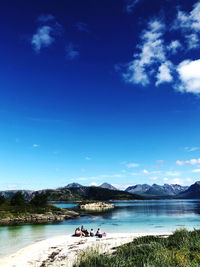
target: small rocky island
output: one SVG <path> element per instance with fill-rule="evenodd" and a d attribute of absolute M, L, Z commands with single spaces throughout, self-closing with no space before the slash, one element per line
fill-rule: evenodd
<path fill-rule="evenodd" d="M 79 209 L 83 210 L 92 211 L 102 211 L 114 208 L 115 207 L 114 204 L 106 202 L 98 201 L 93 201 L 85 200 L 78 204 Z"/>

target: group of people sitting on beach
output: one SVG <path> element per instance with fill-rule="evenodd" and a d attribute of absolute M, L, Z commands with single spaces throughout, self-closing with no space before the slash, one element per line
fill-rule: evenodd
<path fill-rule="evenodd" d="M 86 228 L 85 230 L 84 226 L 81 226 L 81 230 L 78 226 L 78 228 L 76 228 L 75 232 L 75 236 L 82 237 L 87 237 L 92 236 L 90 237 L 98 236 L 96 237 L 103 238 L 101 237 L 106 236 L 106 233 L 101 233 L 101 231 L 99 227 L 97 231 L 96 233 L 97 234 L 95 234 L 93 229 L 90 230 L 90 233 Z"/>

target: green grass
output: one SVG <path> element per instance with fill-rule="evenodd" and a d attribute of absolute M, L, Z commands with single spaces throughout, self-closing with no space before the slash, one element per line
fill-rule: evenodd
<path fill-rule="evenodd" d="M 87 251 L 82 253 L 74 267 L 143 267 L 200 267 L 200 230 L 188 231 L 183 229 L 175 231 L 175 233 L 167 238 L 164 238 L 152 236 L 141 237 L 136 239 L 132 242 L 128 244 L 122 246 L 117 249 L 115 253 L 111 255 L 99 254 L 97 250 L 93 250 Z"/>

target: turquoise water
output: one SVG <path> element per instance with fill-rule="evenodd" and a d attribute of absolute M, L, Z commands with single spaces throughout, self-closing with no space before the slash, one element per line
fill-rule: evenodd
<path fill-rule="evenodd" d="M 128 201 L 114 202 L 116 209 L 102 213 L 94 213 L 75 219 L 66 221 L 58 224 L 58 223 L 43 225 L 28 225 L 20 226 L 0 227 L 0 257 L 16 252 L 19 249 L 33 243 L 53 236 L 67 234 L 73 234 L 76 227 L 83 225 L 89 229 L 94 228 L 95 230 L 99 227 L 106 232 L 126 232 L 145 233 L 143 232 L 152 233 L 164 233 L 173 231 L 178 228 L 183 227 L 191 230 L 194 228 L 200 228 L 200 200 L 156 200 L 152 201 Z M 61 204 L 56 204 L 56 205 L 63 208 L 72 208 L 78 204 L 74 203 Z"/>

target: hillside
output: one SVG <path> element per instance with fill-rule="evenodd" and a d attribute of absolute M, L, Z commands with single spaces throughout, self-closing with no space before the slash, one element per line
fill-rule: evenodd
<path fill-rule="evenodd" d="M 200 181 L 198 181 L 196 182 L 189 187 L 186 191 L 182 192 L 176 196 L 176 198 L 191 199 L 200 199 Z"/>
<path fill-rule="evenodd" d="M 49 201 L 77 201 L 86 199 L 91 200 L 126 200 L 143 199 L 143 197 L 123 191 L 117 190 L 111 190 L 106 188 L 96 187 L 72 187 L 70 188 L 61 188 L 54 190 L 42 190 L 43 193 L 47 194 L 47 197 Z"/>

